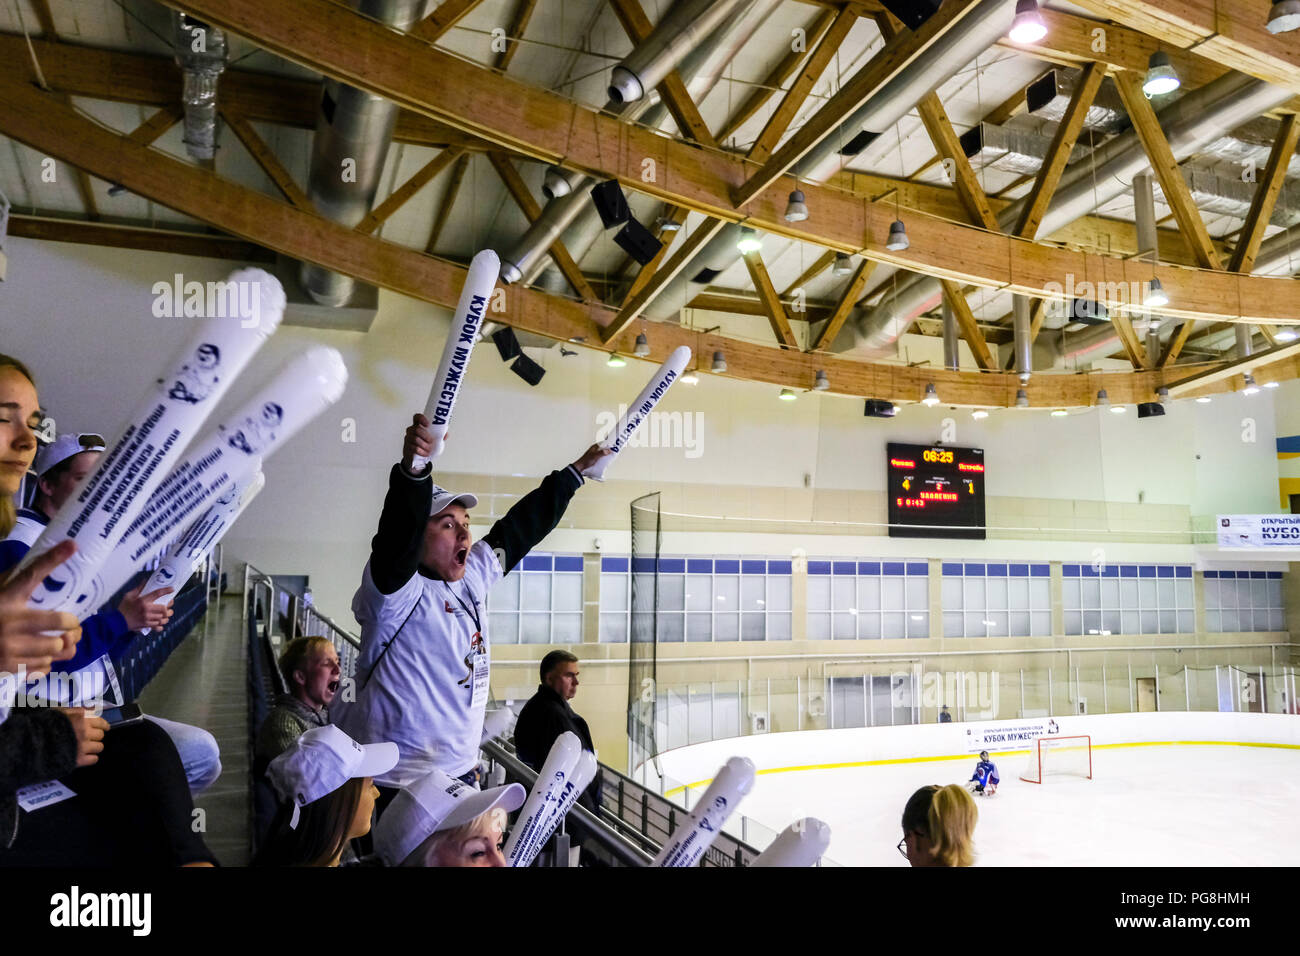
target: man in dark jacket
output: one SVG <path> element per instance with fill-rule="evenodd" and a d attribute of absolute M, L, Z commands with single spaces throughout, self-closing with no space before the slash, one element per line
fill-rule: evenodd
<path fill-rule="evenodd" d="M 569 703 L 575 697 L 579 682 L 579 658 L 565 650 L 556 650 L 545 655 L 540 666 L 541 683 L 533 697 L 526 703 L 517 720 L 514 735 L 517 754 L 524 763 L 539 771 L 556 739 L 568 730 L 578 736 L 585 750 L 596 752 L 586 721 L 574 712 Z M 600 802 L 601 782 L 599 772 L 579 800 L 584 807 L 597 815 Z"/>

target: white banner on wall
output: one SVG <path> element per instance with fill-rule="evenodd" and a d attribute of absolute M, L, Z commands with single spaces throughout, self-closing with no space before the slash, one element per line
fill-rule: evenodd
<path fill-rule="evenodd" d="M 1300 515 L 1277 514 L 1273 515 L 1218 515 L 1218 542 L 1220 547 L 1233 548 L 1285 547 L 1292 548 L 1300 546 Z"/>
<path fill-rule="evenodd" d="M 1038 737 L 1057 735 L 1062 733 L 1059 722 L 1051 718 L 1043 718 L 1036 720 L 1005 722 L 1000 722 L 994 725 L 967 727 L 966 732 L 966 748 L 968 752 L 977 754 L 982 750 L 998 751 L 1029 748 Z"/>

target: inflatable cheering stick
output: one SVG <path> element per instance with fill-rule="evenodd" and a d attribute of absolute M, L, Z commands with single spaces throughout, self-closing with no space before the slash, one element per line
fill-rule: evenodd
<path fill-rule="evenodd" d="M 508 866 L 515 867 L 525 866 L 524 858 L 530 853 L 534 855 L 541 844 L 538 834 L 560 798 L 582 751 L 581 743 L 576 734 L 566 731 L 556 739 L 518 816 L 503 851 Z"/>
<path fill-rule="evenodd" d="M 822 857 L 829 845 L 831 834 L 829 826 L 822 821 L 809 817 L 792 824 L 779 834 L 772 844 L 751 863 L 751 867 L 779 867 L 796 868 L 812 866 Z"/>
<path fill-rule="evenodd" d="M 614 453 L 604 456 L 584 471 L 582 475 L 603 482 L 605 472 L 611 463 L 627 445 L 632 435 L 647 418 L 672 385 L 680 378 L 691 358 L 691 350 L 685 346 L 678 346 L 652 377 L 634 402 L 616 424 L 614 429 L 603 444 Z"/>
<path fill-rule="evenodd" d="M 745 757 L 732 757 L 724 764 L 695 807 L 655 857 L 652 866 L 677 868 L 695 866 L 712 843 L 742 798 L 752 790 L 756 774 L 754 764 Z"/>

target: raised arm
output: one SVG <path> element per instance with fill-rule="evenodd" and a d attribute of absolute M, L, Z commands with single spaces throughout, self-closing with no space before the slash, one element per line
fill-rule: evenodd
<path fill-rule="evenodd" d="M 402 461 L 393 467 L 376 535 L 372 540 L 370 563 L 371 578 L 382 594 L 393 594 L 415 575 L 421 556 L 423 535 L 432 499 L 431 465 L 425 467 L 420 474 L 412 475 L 410 469 L 413 458 L 418 454 L 428 454 L 431 444 L 427 417 L 417 414 L 405 433 Z"/>

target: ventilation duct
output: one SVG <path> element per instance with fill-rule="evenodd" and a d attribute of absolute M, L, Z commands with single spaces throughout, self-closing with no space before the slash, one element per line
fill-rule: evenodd
<path fill-rule="evenodd" d="M 1242 116 L 1256 116 L 1280 105 L 1292 97 L 1289 90 L 1231 72 L 1159 111 L 1160 121 L 1175 157 L 1182 161 L 1232 128 Z M 1088 160 L 1068 167 L 1040 226 L 1039 235 L 1049 235 L 1125 192 L 1133 178 L 1150 165 L 1135 132 L 1131 130 L 1095 150 Z M 878 351 L 890 348 L 916 317 L 936 305 L 941 293 L 939 282 L 932 277 L 915 275 L 885 295 L 875 308 L 856 310 L 853 319 L 858 347 Z M 1004 231 L 1013 228 L 1024 205 L 1023 199 L 1004 207 L 998 218 Z"/>
<path fill-rule="evenodd" d="M 715 0 L 715 2 L 678 2 L 663 16 L 643 43 L 639 44 L 631 54 L 613 68 L 608 93 L 611 104 L 618 106 L 643 99 L 703 40 L 729 16 L 735 12 L 741 0 Z"/>
<path fill-rule="evenodd" d="M 355 227 L 371 210 L 390 145 L 399 107 L 393 102 L 332 79 L 325 80 L 313 145 L 307 192 L 316 209 L 325 217 L 347 227 Z M 299 281 L 312 298 L 323 305 L 341 307 L 351 298 L 355 284 L 352 278 L 304 261 L 299 270 Z M 405 31 L 424 16 L 430 0 L 354 0 L 350 5 L 365 17 Z"/>
<path fill-rule="evenodd" d="M 188 155 L 196 160 L 210 162 L 216 157 L 217 98 L 219 77 L 226 67 L 227 44 L 224 32 L 178 11 L 172 11 L 171 16 L 175 59 L 183 74 L 182 92 L 184 134 L 183 141 Z"/>
<path fill-rule="evenodd" d="M 1058 123 L 1062 122 L 1081 77 L 1081 71 L 1064 71 L 1057 68 L 1026 88 L 1026 111 L 1037 119 Z M 1111 84 L 1103 83 L 1097 92 L 1084 120 L 1083 128 L 1105 134 L 1118 133 L 1128 127 L 1129 121 L 1117 92 Z"/>
<path fill-rule="evenodd" d="M 975 169 L 991 168 L 1024 176 L 1034 175 L 1041 167 L 1052 143 L 1052 137 L 1029 130 L 980 123 L 960 136 L 960 146 Z M 1071 163 L 1088 155 L 1087 147 L 1076 145 L 1071 154 Z"/>

